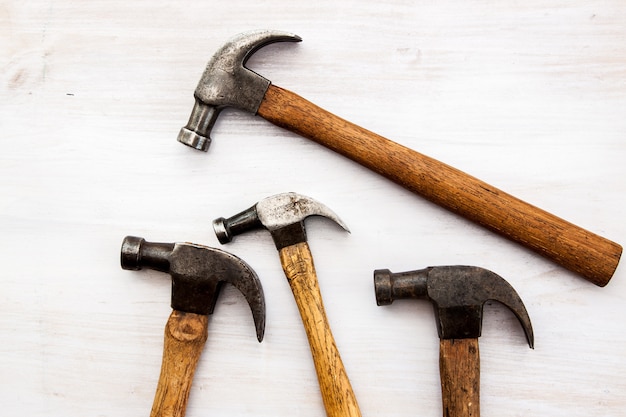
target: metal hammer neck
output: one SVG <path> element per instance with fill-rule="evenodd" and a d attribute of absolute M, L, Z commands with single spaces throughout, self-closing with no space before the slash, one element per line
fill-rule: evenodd
<path fill-rule="evenodd" d="M 207 151 L 211 143 L 210 134 L 213 127 L 219 115 L 221 108 L 205 104 L 196 99 L 194 106 L 187 125 L 180 130 L 177 140 L 186 145 L 198 150 Z"/>
<path fill-rule="evenodd" d="M 230 242 L 235 236 L 251 230 L 257 229 L 263 227 L 259 219 L 255 205 L 233 216 L 226 219 L 221 217 L 213 221 L 213 228 L 220 243 L 224 244 Z"/>

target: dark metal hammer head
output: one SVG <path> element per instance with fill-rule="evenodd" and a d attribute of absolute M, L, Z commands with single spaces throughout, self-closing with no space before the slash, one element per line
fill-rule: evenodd
<path fill-rule="evenodd" d="M 123 241 L 121 251 L 121 265 L 124 270 L 139 270 L 145 267 L 170 274 L 172 278 L 172 291 L 171 306 L 174 310 L 205 315 L 212 314 L 223 282 L 231 283 L 244 295 L 251 309 L 259 342 L 263 339 L 265 324 L 265 301 L 261 283 L 255 272 L 241 259 L 227 252 L 214 248 L 186 243 L 158 243 L 146 242 L 143 238 L 128 236 Z"/>
<path fill-rule="evenodd" d="M 295 193 L 290 192 L 272 196 L 264 199 L 248 209 L 227 219 L 222 217 L 213 221 L 213 226 L 218 239 L 222 243 L 230 242 L 234 236 L 253 229 L 264 228 L 270 232 L 278 249 L 298 243 L 306 241 L 306 234 L 303 221 L 310 216 L 321 216 L 332 220 L 345 230 L 349 231 L 347 227 L 343 222 L 334 212 L 324 205 L 309 197 Z"/>
<path fill-rule="evenodd" d="M 221 110 L 226 107 L 233 107 L 256 114 L 263 98 L 271 82 L 245 67 L 246 62 L 254 52 L 271 43 L 288 41 L 295 42 L 301 41 L 300 37 L 294 34 L 280 31 L 257 30 L 240 34 L 230 40 L 214 54 L 208 63 L 194 94 L 195 104 L 187 125 L 179 132 L 178 141 L 199 150 L 207 151 L 210 144 L 210 132 L 217 119 Z"/>
<path fill-rule="evenodd" d="M 378 306 L 390 304 L 396 299 L 411 298 L 431 300 L 434 306 L 439 337 L 444 339 L 478 338 L 481 333 L 483 305 L 488 300 L 498 301 L 508 307 L 521 323 L 530 347 L 534 347 L 534 337 L 531 322 L 523 302 L 512 286 L 500 276 L 483 268 L 468 266 L 441 266 L 406 272 L 392 273 L 388 270 L 376 270 L 374 274 L 375 292 Z"/>

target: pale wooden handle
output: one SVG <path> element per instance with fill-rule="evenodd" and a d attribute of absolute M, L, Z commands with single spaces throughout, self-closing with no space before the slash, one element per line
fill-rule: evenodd
<path fill-rule="evenodd" d="M 280 250 L 280 259 L 297 304 L 308 339 L 317 374 L 325 409 L 328 417 L 357 417 L 361 416 L 357 401 L 339 353 L 327 319 L 311 254 L 308 244 L 305 242 L 286 247 Z"/>
<path fill-rule="evenodd" d="M 480 413 L 479 400 L 480 366 L 478 343 L 478 338 L 468 339 L 440 339 L 440 375 L 442 391 L 443 417 L 479 417 Z"/>
<path fill-rule="evenodd" d="M 184 417 L 191 386 L 196 367 L 208 335 L 208 316 L 182 312 L 174 310 L 169 317 L 165 328 L 164 347 L 161 371 L 150 417 Z"/>
<path fill-rule="evenodd" d="M 459 170 L 403 146 L 344 120 L 324 110 L 290 91 L 271 85 L 267 91 L 257 114 L 273 123 L 319 143 L 349 158 L 439 205 L 527 247 L 568 269 L 581 275 L 594 284 L 602 286 L 607 284 L 615 271 L 622 251 L 621 246 L 514 197 Z"/>

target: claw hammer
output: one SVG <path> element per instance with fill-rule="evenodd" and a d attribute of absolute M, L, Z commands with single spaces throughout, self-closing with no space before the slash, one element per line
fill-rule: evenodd
<path fill-rule="evenodd" d="M 260 116 L 274 124 L 319 143 L 380 174 L 428 200 L 518 243 L 538 253 L 599 286 L 606 286 L 617 267 L 623 249 L 620 245 L 523 201 L 453 167 L 394 142 L 347 121 L 321 108 L 292 92 L 274 85 L 268 80 L 245 67 L 248 58 L 259 49 L 271 43 L 285 41 L 298 42 L 302 39 L 294 34 L 280 31 L 256 30 L 235 36 L 214 54 L 208 63 L 194 94 L 195 104 L 188 122 L 177 137 L 180 142 L 206 152 L 210 143 L 210 132 L 221 110 L 226 107 L 234 107 Z"/>
<path fill-rule="evenodd" d="M 166 243 L 148 242 L 139 237 L 127 236 L 122 243 L 120 259 L 122 268 L 128 270 L 152 269 L 170 274 L 172 278 L 171 314 L 165 326 L 163 355 L 161 369 L 150 417 L 184 417 L 185 415 L 193 378 L 204 346 L 208 336 L 208 318 L 213 312 L 222 287 L 225 282 L 233 285 L 244 295 L 251 309 L 259 342 L 263 339 L 265 324 L 265 300 L 260 280 L 252 268 L 239 258 L 227 252 L 214 248 L 186 243 Z"/>
<path fill-rule="evenodd" d="M 265 229 L 269 231 L 279 253 L 280 261 L 296 302 L 308 340 L 319 383 L 323 403 L 328 417 L 361 417 L 360 409 L 328 322 L 320 290 L 312 255 L 308 244 L 304 224 L 305 219 L 311 216 L 321 216 L 333 221 L 347 231 L 347 227 L 333 211 L 309 197 L 294 193 L 283 193 L 263 199 L 248 209 L 228 218 L 221 217 L 214 220 L 213 225 L 216 235 L 221 243 L 229 243 L 235 236 L 250 230 Z"/>
<path fill-rule="evenodd" d="M 499 275 L 483 268 L 472 266 L 455 265 L 431 267 L 415 271 L 393 273 L 387 269 L 375 270 L 374 277 L 376 299 L 378 306 L 387 305 L 398 299 L 425 299 L 432 302 L 435 314 L 437 329 L 440 339 L 440 377 L 442 392 L 443 417 L 480 417 L 480 363 L 478 339 L 481 333 L 484 302 L 491 300 L 497 301 L 510 309 L 518 319 L 524 330 L 529 346 L 534 349 L 534 334 L 528 313 L 520 297 L 513 287 Z"/>

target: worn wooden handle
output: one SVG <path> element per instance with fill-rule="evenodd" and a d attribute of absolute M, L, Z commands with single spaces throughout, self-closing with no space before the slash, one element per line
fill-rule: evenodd
<path fill-rule="evenodd" d="M 479 417 L 480 413 L 479 401 L 480 365 L 478 343 L 478 338 L 468 339 L 440 339 L 440 374 L 442 393 L 443 417 Z"/>
<path fill-rule="evenodd" d="M 439 205 L 527 247 L 600 286 L 607 285 L 616 268 L 622 251 L 621 246 L 527 203 L 446 164 L 412 150 L 344 120 L 322 109 L 290 91 L 270 85 L 257 114 L 273 123 L 319 143 L 349 158 Z"/>
<path fill-rule="evenodd" d="M 280 259 L 294 296 L 302 319 L 309 343 L 326 412 L 328 417 L 356 417 L 361 415 L 356 398 L 342 361 L 328 322 L 322 300 L 311 253 L 307 243 L 303 242 L 280 249 Z"/>
<path fill-rule="evenodd" d="M 192 382 L 196 367 L 208 335 L 208 316 L 182 312 L 175 310 L 171 314 L 166 324 L 165 331 L 163 356 L 160 376 L 151 412 L 151 417 L 184 417 Z"/>

